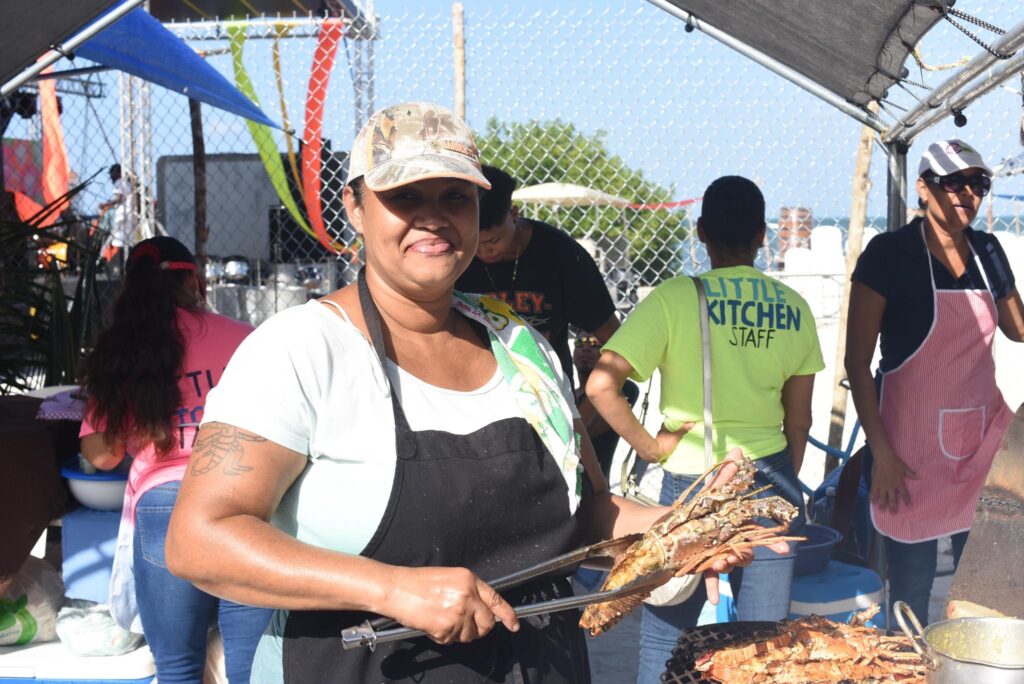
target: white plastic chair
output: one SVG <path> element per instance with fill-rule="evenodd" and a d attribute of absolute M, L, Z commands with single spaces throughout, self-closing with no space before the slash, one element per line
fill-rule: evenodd
<path fill-rule="evenodd" d="M 816 271 L 814 254 L 811 249 L 804 247 L 790 247 L 784 254 L 784 272 L 792 274 L 805 274 L 812 273 Z"/>
<path fill-rule="evenodd" d="M 842 273 L 845 269 L 845 261 L 842 244 L 843 238 L 841 229 L 834 225 L 824 225 L 813 228 L 811 239 L 811 250 L 817 271 L 827 273 Z"/>

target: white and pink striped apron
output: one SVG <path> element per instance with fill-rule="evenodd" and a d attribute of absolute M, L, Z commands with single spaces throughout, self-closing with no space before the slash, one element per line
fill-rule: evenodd
<path fill-rule="evenodd" d="M 996 451 L 1013 417 L 996 384 L 992 347 L 999 315 L 983 268 L 971 251 L 987 287 L 983 290 L 936 290 L 932 258 L 925 246 L 933 292 L 934 312 L 932 328 L 918 349 L 898 367 L 883 374 L 880 395 L 881 418 L 892 449 L 919 479 L 905 479 L 911 505 L 900 503 L 896 511 L 884 510 L 872 502 L 871 513 L 874 526 L 884 535 L 903 543 L 921 542 L 970 529 L 980 491 L 990 469 Z"/>

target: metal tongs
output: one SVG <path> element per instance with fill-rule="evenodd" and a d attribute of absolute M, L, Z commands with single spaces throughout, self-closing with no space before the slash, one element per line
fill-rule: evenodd
<path fill-rule="evenodd" d="M 642 535 L 637 533 L 583 547 L 560 556 L 488 582 L 491 587 L 499 592 L 558 571 L 578 567 L 585 564 L 589 567 L 606 568 L 633 543 L 640 539 Z M 652 589 L 667 580 L 674 573 L 671 569 L 643 576 L 616 589 L 577 596 L 550 600 L 518 607 L 514 612 L 520 618 L 578 608 L 592 604 L 604 602 Z M 393 627 L 397 623 L 389 618 L 381 617 L 343 630 L 341 634 L 343 649 L 348 650 L 366 646 L 372 650 L 379 644 L 425 636 L 423 631 L 403 626 Z"/>

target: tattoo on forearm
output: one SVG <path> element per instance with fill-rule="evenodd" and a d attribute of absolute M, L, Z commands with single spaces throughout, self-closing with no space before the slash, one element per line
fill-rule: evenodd
<path fill-rule="evenodd" d="M 197 476 L 206 474 L 220 467 L 225 475 L 236 476 L 253 469 L 243 463 L 244 442 L 266 442 L 267 440 L 259 436 L 227 424 L 211 423 L 201 429 L 192 454 L 191 463 L 191 476 Z"/>

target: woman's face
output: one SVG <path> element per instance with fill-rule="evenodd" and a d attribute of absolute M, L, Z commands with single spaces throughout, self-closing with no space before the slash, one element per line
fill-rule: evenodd
<path fill-rule="evenodd" d="M 343 198 L 350 220 L 357 231 L 363 235 L 366 249 L 367 266 L 393 287 L 407 294 L 435 294 L 453 286 L 455 281 L 468 266 L 476 250 L 478 237 L 478 197 L 475 184 L 460 179 L 443 178 L 418 181 L 378 193 L 364 187 L 362 204 L 357 206 L 355 195 L 349 186 L 345 188 Z"/>
<path fill-rule="evenodd" d="M 917 181 L 917 189 L 921 198 L 927 202 L 926 217 L 931 224 L 948 232 L 960 232 L 966 229 L 977 215 L 983 197 L 969 183 L 955 183 L 961 187 L 956 191 L 945 189 L 942 179 L 928 180 L 920 177 Z M 981 169 L 970 168 L 942 178 L 960 177 L 968 181 L 985 175 Z"/>

